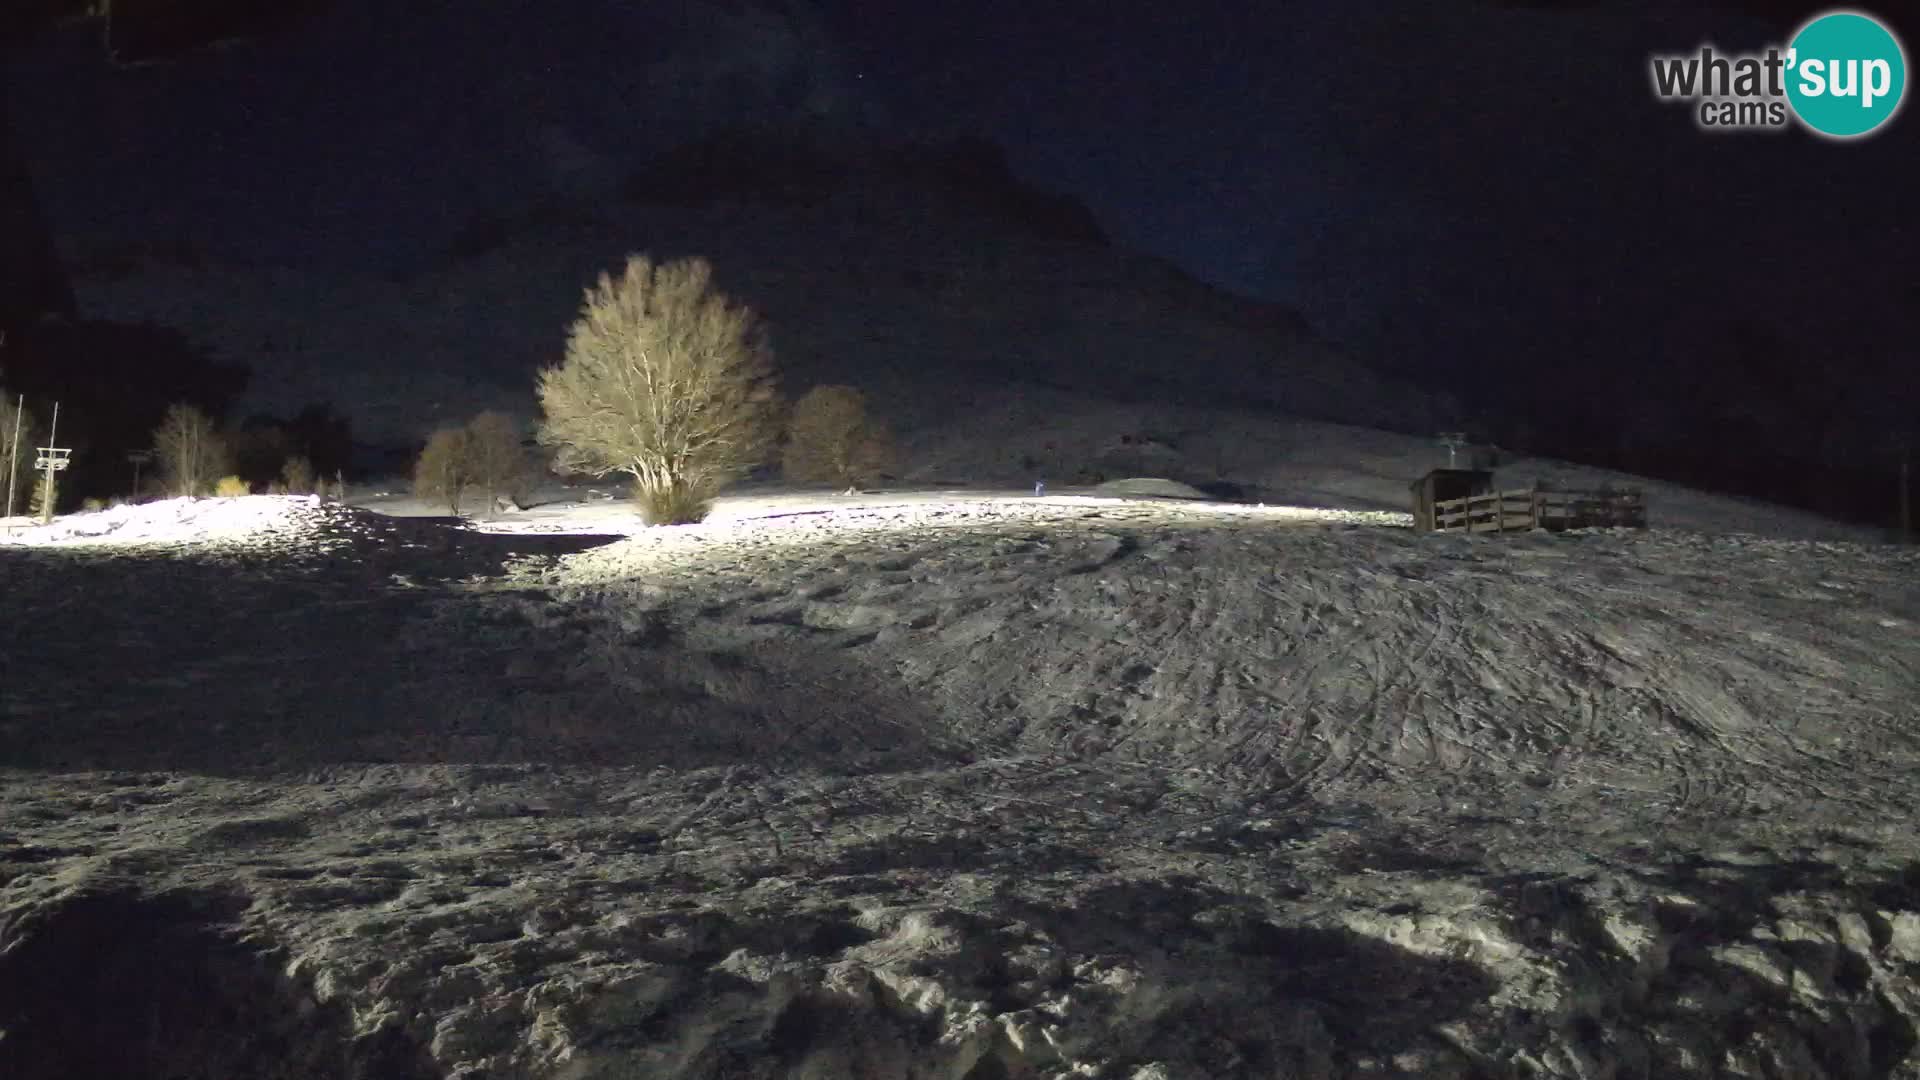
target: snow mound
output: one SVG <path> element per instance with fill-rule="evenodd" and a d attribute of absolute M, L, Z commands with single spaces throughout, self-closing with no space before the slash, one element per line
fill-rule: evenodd
<path fill-rule="evenodd" d="M 10 529 L 0 537 L 0 543 L 28 546 L 174 546 L 207 543 L 217 544 L 275 539 L 314 532 L 327 516 L 317 496 L 249 496 L 233 498 L 178 498 L 60 517 L 50 524 Z"/>
<path fill-rule="evenodd" d="M 841 507 L 816 503 L 796 504 L 781 510 L 748 504 L 721 507 L 703 524 L 642 529 L 623 540 L 566 557 L 563 576 L 571 584 L 614 581 L 674 568 L 710 563 L 737 564 L 758 559 L 800 557 L 843 551 L 872 551 L 944 538 L 962 543 L 975 534 L 1008 529 L 1084 529 L 1102 525 L 1150 527 L 1183 525 L 1193 527 L 1259 524 L 1403 529 L 1411 524 L 1410 514 L 1206 502 L 1180 505 L 1123 498 L 1068 495 L 1033 498 L 1024 496 L 923 493 L 888 501 Z"/>
<path fill-rule="evenodd" d="M 1177 481 L 1161 478 L 1129 478 L 1100 483 L 1092 489 L 1096 495 L 1109 497 L 1177 499 L 1207 501 L 1212 497 L 1189 485 Z"/>
<path fill-rule="evenodd" d="M 404 526 L 378 514 L 323 501 L 316 495 L 262 496 L 216 498 L 178 498 L 63 516 L 48 524 L 14 524 L 0 532 L 0 545 L 40 548 L 174 550 L 340 549 L 376 542 L 398 530 L 439 530 L 445 527 L 418 522 Z"/>
<path fill-rule="evenodd" d="M 541 743 L 546 753 L 568 740 L 597 761 L 635 752 L 634 715 L 647 716 L 645 761 L 662 763 L 712 742 L 753 748 L 778 739 L 782 758 L 872 767 L 871 754 L 908 769 L 952 759 L 1044 760 L 1164 778 L 1204 775 L 1219 789 L 1329 806 L 1402 807 L 1413 821 L 1437 805 L 1513 822 L 1546 812 L 1571 823 L 1616 806 L 1630 836 L 1684 815 L 1724 831 L 1724 819 L 1873 815 L 1910 802 L 1915 672 L 1915 553 L 1892 547 L 1632 531 L 1479 538 L 1362 525 L 1321 512 L 1143 500 L 1032 499 L 873 509 L 654 531 L 525 569 L 553 609 L 528 616 L 524 648 L 563 658 L 576 685 L 619 688 L 618 706 L 597 715 L 567 704 L 574 727 Z M 1845 794 L 1807 805 L 1806 791 Z"/>

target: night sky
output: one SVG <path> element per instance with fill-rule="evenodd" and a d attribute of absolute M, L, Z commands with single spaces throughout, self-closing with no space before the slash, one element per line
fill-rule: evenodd
<path fill-rule="evenodd" d="M 1519 363 L 1602 363 L 1614 349 L 1696 348 L 1750 319 L 1819 351 L 1910 349 L 1920 326 L 1920 273 L 1912 192 L 1920 189 L 1920 143 L 1910 114 L 1865 143 L 1837 146 L 1800 133 L 1707 136 L 1681 110 L 1656 104 L 1647 87 L 1647 55 L 1690 50 L 1707 41 L 1732 50 L 1783 40 L 1795 25 L 1669 5 L 1554 13 L 1487 6 L 1372 2 L 1179 6 L 1182 18 L 1138 25 L 1101 18 L 1099 4 L 988 0 L 945 15 L 866 23 L 861 56 L 914 115 L 957 110 L 956 121 L 994 131 L 1030 177 L 1083 196 L 1114 235 L 1238 291 L 1295 302 L 1329 333 L 1388 363 L 1463 369 Z"/>
<path fill-rule="evenodd" d="M 199 54 L 192 62 L 113 72 L 92 33 L 55 34 L 11 58 L 15 118 L 56 228 L 67 241 L 110 245 L 184 238 L 215 255 L 357 267 L 404 266 L 436 248 L 475 210 L 605 187 L 650 150 L 714 122 L 814 112 L 906 132 L 983 133 L 1001 142 L 1023 177 L 1082 198 L 1113 237 L 1239 292 L 1296 304 L 1329 335 L 1384 367 L 1487 382 L 1521 366 L 1559 365 L 1605 386 L 1608 358 L 1716 347 L 1736 324 L 1756 324 L 1812 357 L 1910 356 L 1920 318 L 1913 198 L 1920 147 L 1911 111 L 1873 139 L 1841 146 L 1798 133 L 1708 136 L 1648 91 L 1649 52 L 1754 47 L 1786 38 L 1795 24 L 1654 3 L 1555 12 L 1492 5 L 1360 2 L 1175 4 L 1149 19 L 1119 17 L 1107 3 L 980 0 L 962 6 L 826 3 L 772 32 L 736 4 L 585 2 L 385 5 L 346 0 L 295 34 Z"/>

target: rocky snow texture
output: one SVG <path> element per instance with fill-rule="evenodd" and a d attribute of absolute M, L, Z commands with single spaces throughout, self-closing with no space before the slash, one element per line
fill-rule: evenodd
<path fill-rule="evenodd" d="M 1912 829 L 1920 786 L 1920 555 L 1896 548 L 1685 533 L 1426 538 L 1368 520 L 1188 503 L 1010 500 L 833 509 L 612 537 L 492 534 L 288 499 L 279 529 L 149 544 L 0 547 L 0 1074 L 8 1077 L 727 1078 L 1805 1077 L 1920 1077 L 1920 843 Z"/>

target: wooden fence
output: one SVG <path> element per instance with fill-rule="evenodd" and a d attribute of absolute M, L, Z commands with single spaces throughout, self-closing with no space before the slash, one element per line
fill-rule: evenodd
<path fill-rule="evenodd" d="M 1647 527 L 1646 506 L 1643 494 L 1637 490 L 1617 491 L 1561 491 L 1526 489 L 1481 494 L 1434 503 L 1434 531 L 1462 531 L 1472 533 L 1501 533 L 1544 529 L 1552 531 L 1596 527 Z"/>

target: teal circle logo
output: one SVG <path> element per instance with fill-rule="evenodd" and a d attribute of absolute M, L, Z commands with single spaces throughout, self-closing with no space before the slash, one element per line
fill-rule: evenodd
<path fill-rule="evenodd" d="M 1900 42 L 1888 27 L 1872 16 L 1850 11 L 1838 11 L 1816 17 L 1801 29 L 1789 46 L 1786 94 L 1795 113 L 1806 126 L 1818 134 L 1843 139 L 1867 135 L 1887 123 L 1901 107 L 1906 83 L 1906 58 Z"/>

